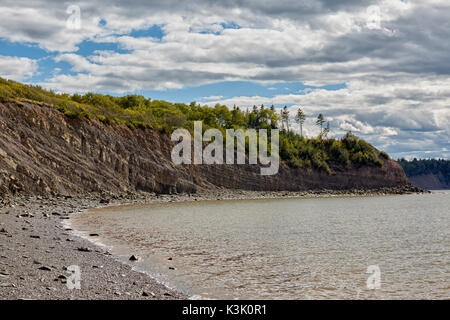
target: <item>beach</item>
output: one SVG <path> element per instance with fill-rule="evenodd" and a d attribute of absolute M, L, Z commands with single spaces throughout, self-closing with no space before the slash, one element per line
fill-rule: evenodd
<path fill-rule="evenodd" d="M 294 192 L 267 192 L 222 190 L 197 194 L 156 195 L 147 193 L 120 195 L 93 194 L 80 196 L 60 196 L 44 197 L 36 196 L 8 197 L 0 200 L 0 250 L 0 299 L 121 299 L 189 299 L 187 295 L 168 288 L 146 274 L 133 270 L 133 262 L 122 263 L 105 248 L 79 236 L 66 225 L 70 215 L 94 208 L 118 205 L 210 200 L 303 197 L 364 196 L 420 192 L 415 188 L 396 189 L 336 191 Z M 70 288 L 66 285 L 71 275 L 67 268 L 74 265 L 80 267 L 80 289 Z"/>

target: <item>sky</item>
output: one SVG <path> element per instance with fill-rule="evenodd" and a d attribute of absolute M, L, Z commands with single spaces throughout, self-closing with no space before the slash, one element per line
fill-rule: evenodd
<path fill-rule="evenodd" d="M 96 92 L 117 95 L 140 94 L 152 99 L 160 99 L 175 102 L 236 105 L 244 109 L 256 105 L 288 106 L 292 118 L 300 106 L 308 116 L 303 131 L 309 137 L 317 136 L 319 130 L 313 123 L 320 112 L 330 122 L 331 134 L 338 138 L 349 130 L 396 158 L 450 158 L 450 2 L 446 0 L 340 0 L 236 0 L 156 1 L 151 0 L 119 1 L 0 0 L 0 77 L 40 85 L 58 92 L 75 93 Z M 298 130 L 297 125 L 292 121 L 292 130 Z"/>

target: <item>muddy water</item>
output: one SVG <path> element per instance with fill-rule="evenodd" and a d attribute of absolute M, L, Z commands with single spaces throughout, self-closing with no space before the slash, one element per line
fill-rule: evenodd
<path fill-rule="evenodd" d="M 107 246 L 125 262 L 131 253 L 144 257 L 135 264 L 136 268 L 149 273 L 168 285 L 205 298 L 247 299 L 363 299 L 450 298 L 450 191 L 439 191 L 431 194 L 375 197 L 319 198 L 220 201 L 212 201 L 121 207 L 93 210 L 73 217 L 71 222 L 73 227 L 86 235 L 93 232 L 101 234 L 96 240 Z"/>

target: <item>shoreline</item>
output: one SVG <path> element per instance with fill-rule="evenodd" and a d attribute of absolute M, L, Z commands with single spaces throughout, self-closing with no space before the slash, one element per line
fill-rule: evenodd
<path fill-rule="evenodd" d="M 123 205 L 143 205 L 192 201 L 243 200 L 298 198 L 347 197 L 376 196 L 421 193 L 426 192 L 412 186 L 404 188 L 388 188 L 373 190 L 357 190 L 337 191 L 327 190 L 296 192 L 266 192 L 235 190 L 220 190 L 195 194 L 158 195 L 147 193 L 120 195 L 94 194 L 75 196 L 54 196 L 50 197 L 32 196 L 17 196 L 0 200 L 0 236 L 2 240 L 0 244 L 0 299 L 146 299 L 158 300 L 165 299 L 189 299 L 187 295 L 167 287 L 146 273 L 134 270 L 130 264 L 121 262 L 104 247 L 78 234 L 65 224 L 72 214 L 80 214 L 84 211 Z M 72 265 L 79 265 L 81 273 L 81 289 L 70 290 L 66 284 L 69 273 L 66 268 Z M 100 204 L 101 198 L 110 200 L 108 204 Z"/>
<path fill-rule="evenodd" d="M 0 236 L 2 240 L 0 244 L 0 299 L 5 300 L 16 299 L 65 300 L 108 299 L 121 300 L 134 299 L 157 300 L 188 299 L 186 295 L 166 287 L 147 275 L 133 270 L 131 266 L 118 261 L 109 251 L 75 234 L 70 228 L 64 227 L 64 222 L 74 213 L 105 206 L 98 202 L 102 198 L 98 195 L 68 197 L 62 196 L 49 197 L 29 196 L 8 198 L 0 200 Z M 74 265 L 79 266 L 81 273 L 81 288 L 70 290 L 67 285 L 70 275 L 66 268 Z M 111 201 L 117 204 L 126 203 L 137 203 L 145 200 L 141 197 L 132 196 L 134 199 L 120 199 Z"/>

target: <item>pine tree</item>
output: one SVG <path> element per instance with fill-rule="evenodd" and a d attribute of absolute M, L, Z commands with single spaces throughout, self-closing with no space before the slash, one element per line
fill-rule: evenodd
<path fill-rule="evenodd" d="M 301 136 L 303 137 L 302 128 L 304 121 L 305 123 L 306 117 L 304 113 L 300 107 L 299 106 L 295 120 L 300 126 Z"/>
<path fill-rule="evenodd" d="M 289 112 L 286 105 L 284 107 L 281 112 L 281 117 L 283 128 L 287 128 L 286 129 L 289 134 Z"/>
<path fill-rule="evenodd" d="M 324 138 L 327 138 L 329 133 L 330 133 L 330 123 L 331 122 L 327 121 L 327 125 L 325 129 L 323 130 L 323 134 L 322 134 Z"/>
<path fill-rule="evenodd" d="M 322 137 L 323 133 L 323 124 L 326 122 L 322 113 L 321 112 L 318 116 L 318 117 L 316 121 L 316 125 L 319 126 L 320 126 L 320 137 Z"/>

